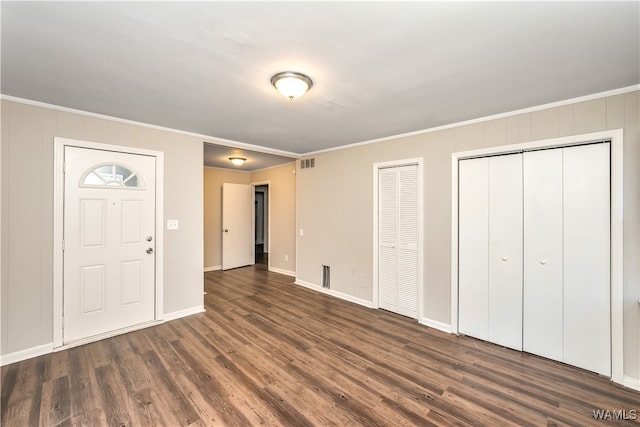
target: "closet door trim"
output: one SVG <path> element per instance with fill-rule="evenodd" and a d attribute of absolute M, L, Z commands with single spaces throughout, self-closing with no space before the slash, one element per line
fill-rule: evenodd
<path fill-rule="evenodd" d="M 451 333 L 458 333 L 458 184 L 458 162 L 464 159 L 530 151 L 543 149 L 564 147 L 609 141 L 611 148 L 610 168 L 611 176 L 611 331 L 611 379 L 617 383 L 625 385 L 623 371 L 623 204 L 623 129 L 605 131 L 496 147 L 485 148 L 476 150 L 452 153 L 452 162 L 451 167 L 452 175 L 451 260 Z"/>

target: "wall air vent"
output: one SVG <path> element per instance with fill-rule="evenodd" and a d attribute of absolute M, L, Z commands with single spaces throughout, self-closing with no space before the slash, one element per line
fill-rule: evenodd
<path fill-rule="evenodd" d="M 324 265 L 322 265 L 322 287 L 328 289 L 330 289 L 330 266 Z"/>
<path fill-rule="evenodd" d="M 301 159 L 300 162 L 300 167 L 301 169 L 314 168 L 315 166 L 315 158 L 310 158 L 306 159 Z"/>

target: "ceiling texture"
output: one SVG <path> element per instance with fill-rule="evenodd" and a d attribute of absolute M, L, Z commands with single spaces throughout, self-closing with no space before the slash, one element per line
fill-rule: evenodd
<path fill-rule="evenodd" d="M 209 136 L 202 141 L 293 157 L 341 146 L 402 134 L 640 84 L 640 2 L 162 2 L 1 2 L 1 94 Z M 304 72 L 314 80 L 314 87 L 304 96 L 291 102 L 269 85 L 272 74 L 288 70 Z"/>

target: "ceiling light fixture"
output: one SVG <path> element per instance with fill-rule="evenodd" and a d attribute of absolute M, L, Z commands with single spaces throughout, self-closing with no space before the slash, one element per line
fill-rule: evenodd
<path fill-rule="evenodd" d="M 305 94 L 313 85 L 312 80 L 304 74 L 297 72 L 287 71 L 278 73 L 272 76 L 271 81 L 272 85 L 283 95 L 291 100 L 299 97 Z"/>
<path fill-rule="evenodd" d="M 247 159 L 242 157 L 236 156 L 232 156 L 234 157 L 229 157 L 229 159 L 233 165 L 239 166 L 243 164 L 246 160 Z"/>

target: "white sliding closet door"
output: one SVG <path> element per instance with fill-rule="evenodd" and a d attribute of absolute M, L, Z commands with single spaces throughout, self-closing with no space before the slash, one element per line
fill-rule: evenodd
<path fill-rule="evenodd" d="M 495 343 L 522 351 L 522 307 L 523 265 L 522 261 L 523 241 L 523 222 L 522 153 L 489 158 L 489 316 L 489 340 Z"/>
<path fill-rule="evenodd" d="M 459 161 L 459 332 L 464 334 L 485 340 L 489 338 L 489 321 L 488 317 L 489 295 L 489 260 L 489 191 L 488 178 L 489 158 L 477 158 Z"/>
<path fill-rule="evenodd" d="M 606 375 L 611 376 L 610 311 L 610 200 L 609 143 L 594 144 L 524 153 L 524 258 L 524 304 L 523 347 L 526 351 Z"/>
<path fill-rule="evenodd" d="M 609 144 L 602 143 L 584 146 L 565 148 L 563 152 L 564 222 L 564 354 L 563 361 L 607 376 L 611 376 L 610 319 L 610 176 Z"/>
<path fill-rule="evenodd" d="M 563 222 L 562 149 L 551 149 L 524 153 L 524 261 L 523 350 L 556 360 L 562 360 L 563 325 Z"/>
<path fill-rule="evenodd" d="M 419 264 L 418 253 L 418 214 L 419 210 L 418 201 L 418 165 L 410 165 L 380 169 L 379 174 L 379 193 L 378 197 L 379 205 L 379 240 L 378 244 L 379 268 L 379 285 L 380 307 L 397 313 L 417 319 L 418 315 L 418 268 Z"/>
<path fill-rule="evenodd" d="M 563 362 L 611 377 L 610 192 L 610 143 L 591 144 L 464 160 L 459 161 L 458 216 L 459 233 L 458 310 L 458 329 L 461 333 Z"/>
<path fill-rule="evenodd" d="M 522 349 L 522 154 L 514 154 L 491 157 L 462 160 L 459 166 L 459 332 L 516 349 Z"/>

